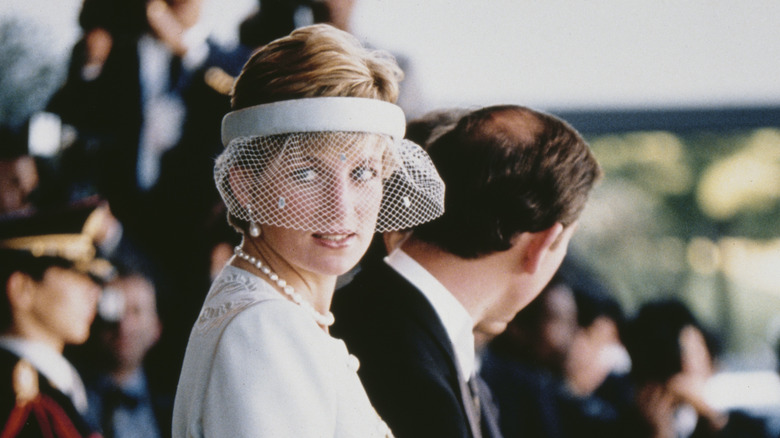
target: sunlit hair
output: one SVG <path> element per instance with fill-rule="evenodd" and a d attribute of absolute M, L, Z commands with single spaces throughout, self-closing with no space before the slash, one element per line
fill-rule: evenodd
<path fill-rule="evenodd" d="M 403 75 L 395 61 L 388 53 L 364 48 L 355 37 L 324 23 L 299 29 L 258 49 L 246 63 L 232 90 L 233 111 L 224 118 L 222 132 L 225 149 L 215 162 L 215 181 L 228 211 L 228 221 L 241 232 L 246 232 L 250 222 L 308 231 L 335 232 L 342 227 L 334 218 L 340 215 L 338 202 L 343 191 L 335 182 L 333 171 L 350 163 L 351 193 L 359 199 L 353 203 L 362 221 L 372 220 L 377 232 L 411 227 L 439 215 L 442 211 L 443 185 L 427 155 L 419 146 L 403 139 L 404 113 L 394 103 L 398 96 L 398 83 Z M 379 159 L 369 165 L 364 161 L 376 154 Z"/>
<path fill-rule="evenodd" d="M 74 263 L 61 258 L 44 256 L 38 257 L 27 251 L 4 249 L 0 249 L 0 284 L 2 284 L 2 296 L 0 296 L 0 333 L 9 329 L 12 323 L 12 312 L 6 288 L 10 277 L 13 273 L 18 272 L 25 274 L 37 282 L 41 282 L 49 268 L 58 267 L 65 269 L 70 269 Z"/>
<path fill-rule="evenodd" d="M 509 249 L 513 238 L 520 233 L 542 231 L 558 223 L 567 226 L 575 222 L 584 208 L 590 191 L 601 175 L 601 170 L 588 145 L 576 130 L 559 118 L 521 106 L 505 105 L 478 109 L 460 119 L 456 126 L 435 140 L 427 150 L 445 183 L 445 213 L 438 219 L 418 227 L 414 233 L 416 238 L 433 244 L 460 257 L 471 258 Z"/>
<path fill-rule="evenodd" d="M 319 24 L 301 28 L 258 49 L 246 63 L 234 86 L 232 93 L 232 108 L 237 109 L 270 102 L 309 97 L 360 97 L 376 99 L 394 103 L 398 99 L 400 81 L 404 75 L 393 57 L 387 52 L 367 49 L 352 35 L 326 24 Z"/>

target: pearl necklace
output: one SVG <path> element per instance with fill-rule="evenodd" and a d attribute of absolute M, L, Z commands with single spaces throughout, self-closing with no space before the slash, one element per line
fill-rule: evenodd
<path fill-rule="evenodd" d="M 293 302 L 309 311 L 319 325 L 327 327 L 331 326 L 335 321 L 334 315 L 330 312 L 323 314 L 317 311 L 309 302 L 305 300 L 301 294 L 295 292 L 294 288 L 281 278 L 267 266 L 255 257 L 248 254 L 238 245 L 234 250 L 235 255 L 251 264 L 258 269 L 264 274 L 282 290 L 284 294 L 290 298 Z"/>

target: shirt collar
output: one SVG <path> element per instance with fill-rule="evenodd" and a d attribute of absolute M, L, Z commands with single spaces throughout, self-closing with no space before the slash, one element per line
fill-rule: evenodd
<path fill-rule="evenodd" d="M 0 336 L 0 346 L 26 360 L 44 376 L 48 379 L 51 384 L 71 399 L 75 407 L 82 413 L 86 411 L 87 405 L 86 394 L 83 383 L 76 369 L 57 351 L 45 344 L 16 337 L 6 336 Z"/>
<path fill-rule="evenodd" d="M 440 319 L 453 346 L 458 364 L 464 380 L 468 380 L 475 371 L 475 353 L 473 329 L 473 320 L 464 307 L 445 286 L 413 258 L 398 248 L 386 258 L 385 262 L 419 290 L 431 304 Z"/>
<path fill-rule="evenodd" d="M 146 376 L 141 367 L 140 367 L 135 370 L 126 378 L 121 383 L 116 381 L 110 374 L 101 374 L 97 379 L 97 386 L 102 391 L 106 391 L 112 389 L 118 389 L 129 396 L 139 399 L 143 398 L 148 392 Z"/>

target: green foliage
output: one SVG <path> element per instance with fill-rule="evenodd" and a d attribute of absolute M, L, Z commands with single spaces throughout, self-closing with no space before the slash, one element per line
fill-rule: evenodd
<path fill-rule="evenodd" d="M 741 313 L 761 314 L 758 308 L 735 308 L 734 294 L 755 294 L 750 306 L 767 306 L 780 300 L 780 284 L 771 284 L 777 276 L 769 272 L 756 272 L 759 281 L 748 283 L 739 279 L 733 268 L 737 252 L 727 251 L 726 243 L 748 248 L 741 258 L 760 257 L 749 251 L 780 240 L 780 129 L 767 128 L 726 132 L 698 132 L 679 135 L 668 132 L 642 132 L 594 137 L 588 140 L 605 171 L 605 178 L 596 189 L 581 221 L 581 226 L 572 243 L 572 250 L 610 283 L 628 309 L 652 298 L 673 294 L 699 306 L 700 313 L 710 317 L 712 325 L 724 327 L 736 321 L 737 325 L 729 335 L 731 340 L 750 336 L 740 329 L 739 320 Z M 702 301 L 711 303 L 712 309 L 701 308 Z"/>
<path fill-rule="evenodd" d="M 23 123 L 34 113 L 43 109 L 52 95 L 61 84 L 64 79 L 67 67 L 67 58 L 52 52 L 49 40 L 55 36 L 45 34 L 49 31 L 13 15 L 0 16 L 0 124 L 15 127 Z"/>

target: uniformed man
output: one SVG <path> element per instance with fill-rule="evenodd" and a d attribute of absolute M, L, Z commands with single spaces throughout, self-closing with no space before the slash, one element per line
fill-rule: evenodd
<path fill-rule="evenodd" d="M 43 212 L 0 219 L 0 303 L 0 436 L 7 437 L 95 437 L 81 417 L 86 408 L 86 397 L 83 384 L 76 370 L 62 354 L 66 345 L 77 345 L 86 341 L 96 312 L 101 289 L 99 283 L 109 277 L 112 269 L 109 263 L 96 257 L 95 237 L 108 210 L 92 204 L 57 211 Z"/>

